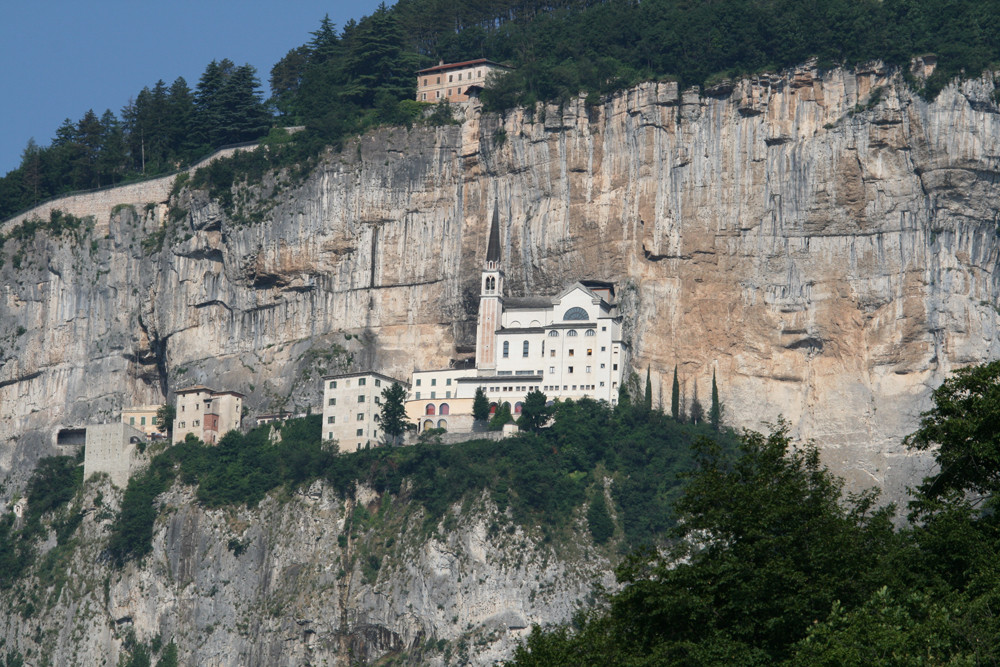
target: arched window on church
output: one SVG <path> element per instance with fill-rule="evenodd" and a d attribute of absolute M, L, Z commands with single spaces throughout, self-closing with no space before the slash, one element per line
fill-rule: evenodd
<path fill-rule="evenodd" d="M 447 429 L 447 420 L 438 420 L 438 428 L 443 429 Z"/>
<path fill-rule="evenodd" d="M 524 357 L 528 357 L 529 355 L 529 341 L 525 340 L 523 343 L 522 350 L 522 356 Z"/>
<path fill-rule="evenodd" d="M 590 337 L 597 335 L 594 329 L 589 329 L 585 331 L 585 336 Z"/>
<path fill-rule="evenodd" d="M 514 415 L 518 415 L 522 413 L 523 406 L 523 402 L 516 402 L 514 408 Z"/>
<path fill-rule="evenodd" d="M 558 337 L 559 333 L 557 330 L 550 330 L 548 334 L 549 337 Z"/>
<path fill-rule="evenodd" d="M 570 330 L 566 333 L 568 337 L 576 337 L 579 333 L 575 330 Z"/>
<path fill-rule="evenodd" d="M 490 405 L 489 414 L 491 417 L 496 414 L 498 407 L 497 403 L 491 403 Z"/>
<path fill-rule="evenodd" d="M 572 307 L 564 315 L 563 320 L 588 320 L 589 318 L 587 311 L 580 307 Z"/>
<path fill-rule="evenodd" d="M 439 409 L 439 414 L 442 416 L 446 416 L 450 414 L 450 406 L 446 403 L 441 403 Z"/>
<path fill-rule="evenodd" d="M 434 404 L 430 403 L 426 405 L 425 410 L 425 414 L 428 415 L 435 415 L 435 408 Z"/>

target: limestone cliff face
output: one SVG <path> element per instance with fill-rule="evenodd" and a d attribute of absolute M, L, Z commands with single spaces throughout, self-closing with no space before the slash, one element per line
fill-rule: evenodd
<path fill-rule="evenodd" d="M 194 382 L 244 391 L 252 407 L 317 406 L 318 372 L 372 365 L 400 376 L 468 354 L 473 341 L 477 281 L 494 201 L 499 207 L 509 292 L 516 294 L 551 292 L 579 277 L 616 281 L 627 296 L 635 367 L 652 367 L 655 387 L 678 365 L 687 398 L 707 398 L 714 369 L 730 424 L 753 427 L 784 414 L 803 438 L 815 438 L 830 464 L 855 486 L 882 485 L 894 496 L 926 465 L 899 447 L 933 388 L 955 367 L 992 357 L 998 346 L 997 228 L 1000 121 L 989 78 L 950 86 L 932 103 L 912 95 L 896 74 L 876 68 L 861 72 L 802 70 L 745 80 L 703 96 L 670 83 L 646 83 L 588 109 L 582 100 L 494 117 L 471 111 L 458 127 L 373 132 L 325 160 L 303 183 L 271 182 L 237 192 L 237 200 L 264 212 L 264 222 L 236 227 L 205 194 L 185 192 L 169 203 L 179 212 L 158 252 L 148 240 L 163 213 L 154 206 L 126 208 L 110 216 L 109 231 L 79 240 L 43 237 L 6 246 L 0 314 L 0 471 L 15 471 L 51 448 L 57 428 L 113 417 L 123 404 L 159 402 L 169 390 Z"/>
<path fill-rule="evenodd" d="M 0 597 L 0 633 L 6 651 L 19 651 L 30 664 L 73 665 L 119 665 L 130 635 L 148 647 L 157 635 L 178 645 L 179 664 L 221 667 L 278 667 L 370 664 L 389 654 L 408 665 L 489 665 L 509 657 L 534 623 L 566 622 L 594 591 L 595 585 L 614 586 L 607 554 L 591 546 L 585 527 L 563 546 L 544 545 L 536 532 L 519 528 L 486 499 L 450 511 L 437 527 L 426 528 L 402 495 L 390 498 L 360 487 L 355 499 L 343 501 L 321 483 L 289 496 L 267 498 L 258 508 L 217 511 L 199 509 L 190 490 L 179 486 L 162 495 L 151 556 L 117 571 L 103 559 L 110 513 L 102 510 L 117 496 L 104 479 L 87 486 L 83 506 L 87 511 L 72 558 L 43 580 L 34 579 Z M 348 530 L 344 524 L 360 509 L 379 520 Z M 99 492 L 104 505 L 94 506 Z"/>

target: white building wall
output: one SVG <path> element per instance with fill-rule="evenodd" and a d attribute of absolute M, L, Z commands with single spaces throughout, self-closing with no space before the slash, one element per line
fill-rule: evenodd
<path fill-rule="evenodd" d="M 523 379 L 529 372 L 543 375 L 539 388 L 551 399 L 561 399 L 589 397 L 615 404 L 624 369 L 620 324 L 599 299 L 580 287 L 566 292 L 548 308 L 514 308 L 505 310 L 502 319 L 504 327 L 497 335 L 497 376 L 511 376 L 511 382 L 499 385 L 498 401 L 508 400 L 515 406 L 514 397 L 529 383 L 518 381 L 519 375 Z M 587 312 L 587 320 L 564 320 L 566 313 L 577 306 Z M 528 342 L 528 356 L 524 355 L 524 342 Z M 515 399 L 522 400 L 524 393 Z"/>
<path fill-rule="evenodd" d="M 380 433 L 374 417 L 380 413 L 383 389 L 399 381 L 377 373 L 363 373 L 323 377 L 323 439 L 327 441 L 337 441 L 341 452 L 355 451 L 367 445 L 374 446 L 379 443 Z M 405 387 L 409 386 L 404 382 L 400 382 Z"/>

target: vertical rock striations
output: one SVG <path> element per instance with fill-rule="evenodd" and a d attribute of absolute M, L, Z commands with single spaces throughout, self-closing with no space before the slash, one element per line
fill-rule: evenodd
<path fill-rule="evenodd" d="M 669 83 L 645 83 L 589 108 L 582 99 L 495 116 L 470 112 L 462 126 L 374 131 L 330 157 L 299 185 L 281 192 L 269 181 L 250 194 L 269 197 L 263 222 L 238 226 L 200 192 L 170 201 L 179 212 L 157 251 L 155 207 L 116 211 L 108 235 L 78 240 L 45 236 L 6 245 L 0 306 L 0 470 L 7 472 L 49 450 L 59 427 L 113 417 L 123 404 L 162 401 L 164 390 L 199 381 L 246 392 L 251 406 L 304 405 L 316 400 L 315 375 L 322 368 L 367 366 L 402 375 L 468 354 L 472 340 L 476 285 L 494 200 L 499 202 L 508 285 L 513 293 L 548 293 L 577 278 L 614 280 L 630 295 L 634 354 L 639 365 L 652 367 L 655 392 L 677 363 L 686 397 L 706 392 L 715 369 L 728 423 L 756 428 L 782 414 L 822 448 L 827 461 L 854 486 L 881 484 L 895 497 L 924 464 L 899 448 L 900 437 L 911 429 L 931 390 L 952 368 L 993 357 L 998 345 L 997 228 L 1000 121 L 990 78 L 950 85 L 931 103 L 910 93 L 898 74 L 876 67 L 855 71 L 811 69 L 747 79 L 700 94 Z"/>

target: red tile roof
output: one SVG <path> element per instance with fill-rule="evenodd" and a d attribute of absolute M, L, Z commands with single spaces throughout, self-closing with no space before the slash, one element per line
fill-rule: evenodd
<path fill-rule="evenodd" d="M 417 71 L 417 75 L 433 72 L 468 67 L 478 65 L 490 65 L 510 69 L 509 67 L 486 59 L 476 59 L 474 60 L 466 61 L 455 63 L 446 63 Z"/>

